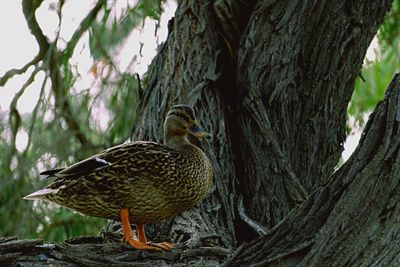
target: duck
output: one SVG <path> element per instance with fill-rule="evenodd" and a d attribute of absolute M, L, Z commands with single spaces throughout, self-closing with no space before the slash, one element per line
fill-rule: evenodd
<path fill-rule="evenodd" d="M 46 187 L 23 197 L 28 200 L 43 200 L 58 204 L 85 215 L 121 221 L 123 230 L 123 240 L 135 249 L 142 250 L 171 250 L 174 245 L 168 242 L 156 243 L 148 242 L 145 232 L 145 224 L 156 223 L 175 216 L 192 208 L 207 196 L 213 184 L 213 170 L 211 162 L 207 156 L 200 148 L 189 141 L 189 135 L 199 140 L 210 136 L 197 122 L 193 108 L 187 105 L 182 104 L 172 106 L 168 112 L 164 124 L 164 144 L 148 141 L 135 141 L 114 146 L 90 157 L 65 168 L 47 170 L 39 174 L 55 178 Z M 136 225 L 136 238 L 133 237 L 131 223 Z"/>

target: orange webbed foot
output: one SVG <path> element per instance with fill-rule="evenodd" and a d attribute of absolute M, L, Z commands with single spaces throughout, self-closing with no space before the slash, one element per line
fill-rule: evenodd
<path fill-rule="evenodd" d="M 169 251 L 173 248 L 172 244 L 167 242 L 159 243 L 155 243 L 147 242 L 147 240 L 144 229 L 144 224 L 137 224 L 137 235 L 139 240 L 134 239 L 133 236 L 129 221 L 129 213 L 128 209 L 123 208 L 121 211 L 121 219 L 123 227 L 123 240 L 130 244 L 133 248 L 141 250 L 154 250 L 158 251 L 163 250 Z"/>
<path fill-rule="evenodd" d="M 154 250 L 159 251 L 163 248 L 149 244 L 143 243 L 131 237 L 132 238 L 124 238 L 124 242 L 125 241 L 131 246 L 136 249 L 141 250 Z"/>

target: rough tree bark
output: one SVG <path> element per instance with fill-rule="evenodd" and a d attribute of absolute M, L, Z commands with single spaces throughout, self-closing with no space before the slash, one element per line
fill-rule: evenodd
<path fill-rule="evenodd" d="M 327 184 L 319 188 L 267 234 L 241 247 L 225 266 L 248 266 L 252 264 L 262 266 L 270 265 L 275 266 L 399 266 L 400 262 L 399 256 L 400 242 L 399 238 L 400 196 L 400 75 L 396 74 L 387 91 L 385 99 L 378 105 L 368 121 L 356 150 L 348 161 L 330 177 Z"/>
<path fill-rule="evenodd" d="M 251 216 L 269 228 L 275 225 L 297 204 L 304 200 L 304 192 L 309 193 L 321 185 L 332 172 L 340 157 L 345 139 L 346 111 L 353 89 L 355 77 L 359 73 L 365 53 L 391 1 L 287 1 L 285 5 L 280 1 L 258 1 L 242 38 L 237 60 L 237 84 L 243 105 L 239 110 L 242 156 L 245 161 L 245 179 L 241 180 L 246 206 Z"/>
<path fill-rule="evenodd" d="M 144 266 L 185 264 L 238 266 L 293 265 L 307 266 L 386 265 L 397 263 L 400 247 L 396 237 L 398 232 L 399 174 L 398 166 L 400 105 L 399 100 L 400 80 L 397 75 L 389 87 L 385 100 L 379 104 L 367 125 L 359 146 L 351 159 L 335 172 L 345 139 L 346 109 L 367 48 L 390 6 L 390 0 L 370 1 L 239 1 L 221 0 L 213 1 L 180 0 L 174 19 L 169 24 L 170 33 L 167 40 L 161 47 L 149 70 L 140 108 L 140 117 L 134 129 L 133 139 L 162 141 L 162 121 L 171 104 L 186 103 L 194 106 L 203 127 L 209 130 L 213 138 L 200 144 L 215 165 L 215 186 L 209 197 L 196 208 L 162 224 L 149 227 L 150 238 L 154 240 L 167 237 L 179 245 L 175 251 L 168 253 L 145 253 L 129 250 L 126 245 L 103 244 L 104 239 L 78 239 L 67 244 L 37 246 L 37 241 L 2 240 L 0 252 L 7 253 L 8 261 L 21 264 L 52 262 L 91 265 L 96 263 Z M 115 225 L 111 224 L 105 228 L 105 235 L 115 232 Z"/>

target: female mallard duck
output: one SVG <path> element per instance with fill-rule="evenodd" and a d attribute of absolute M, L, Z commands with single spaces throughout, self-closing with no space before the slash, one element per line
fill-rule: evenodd
<path fill-rule="evenodd" d="M 203 138 L 208 134 L 198 126 L 194 113 L 191 107 L 184 105 L 176 105 L 168 112 L 164 125 L 164 135 L 165 145 L 147 141 L 140 141 L 118 145 L 108 149 L 80 162 L 63 169 L 49 170 L 40 174 L 56 177 L 48 186 L 25 197 L 25 199 L 42 199 L 50 201 L 87 215 L 122 221 L 123 229 L 123 239 L 136 249 L 157 250 L 161 249 L 171 250 L 172 244 L 165 242 L 157 244 L 147 243 L 144 228 L 144 224 L 156 222 L 171 217 L 191 208 L 201 201 L 207 194 L 211 187 L 213 172 L 209 159 L 203 151 L 188 141 L 188 133 L 197 138 Z M 130 222 L 136 224 L 138 240 L 133 238 Z"/>

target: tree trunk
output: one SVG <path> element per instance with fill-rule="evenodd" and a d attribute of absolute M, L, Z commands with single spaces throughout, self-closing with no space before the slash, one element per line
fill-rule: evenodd
<path fill-rule="evenodd" d="M 278 223 L 291 209 L 304 200 L 306 195 L 323 184 L 333 171 L 340 158 L 345 140 L 346 110 L 352 94 L 355 79 L 360 70 L 365 53 L 391 1 L 358 1 L 284 1 L 260 1 L 255 7 L 246 30 L 243 34 L 237 60 L 237 85 L 243 106 L 239 108 L 240 144 L 242 159 L 245 164 L 245 175 L 239 181 L 242 186 L 245 204 L 250 216 L 270 228 Z"/>
<path fill-rule="evenodd" d="M 167 110 L 172 104 L 183 103 L 193 105 L 202 126 L 212 134 L 212 139 L 198 144 L 209 156 L 215 167 L 214 187 L 210 195 L 197 207 L 167 222 L 147 228 L 151 241 L 168 238 L 178 244 L 177 249 L 169 253 L 144 253 L 130 250 L 126 245 L 107 244 L 85 245 L 94 243 L 92 239 L 80 239 L 72 245 L 38 246 L 34 241 L 16 250 L 15 240 L 7 240 L 0 244 L 0 252 L 8 253 L 8 262 L 24 264 L 45 254 L 47 260 L 80 264 L 134 264 L 145 266 L 182 264 L 215 265 L 225 262 L 226 266 L 269 265 L 337 266 L 394 264 L 400 249 L 396 236 L 398 204 L 398 155 L 399 137 L 397 136 L 400 80 L 397 75 L 390 85 L 385 100 L 379 104 L 367 125 L 360 145 L 350 160 L 333 173 L 341 154 L 345 137 L 346 111 L 353 89 L 354 81 L 360 70 L 365 53 L 392 1 L 262 1 L 254 2 L 222 0 L 216 2 L 187 0 L 180 2 L 174 18 L 169 25 L 169 37 L 161 47 L 149 70 L 140 107 L 140 116 L 134 128 L 133 139 L 162 141 L 162 124 Z M 104 231 L 105 235 L 115 232 L 115 224 L 109 224 Z M 236 249 L 244 241 L 251 242 Z"/>
<path fill-rule="evenodd" d="M 397 74 L 388 88 L 385 99 L 378 105 L 367 123 L 358 147 L 349 160 L 337 171 L 330 177 L 328 183 L 318 189 L 305 201 L 291 211 L 287 217 L 283 220 L 267 234 L 243 246 L 237 253 L 225 266 L 248 266 L 252 264 L 263 266 L 269 265 L 278 266 L 399 266 L 400 241 L 398 237 L 400 210 L 400 123 L 400 75 Z"/>

